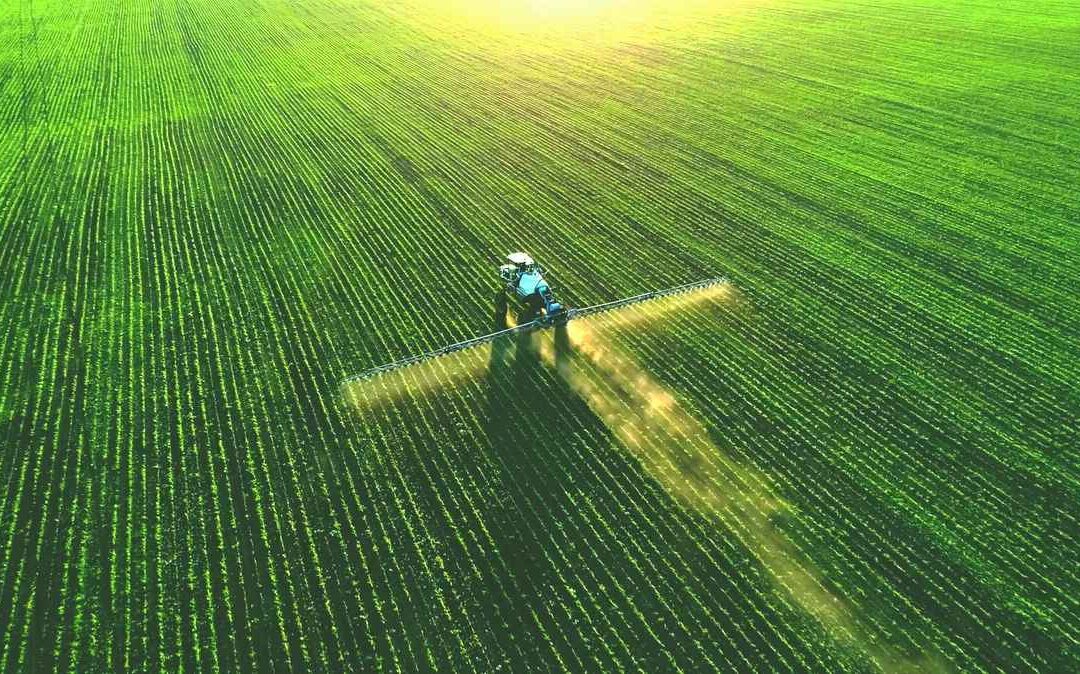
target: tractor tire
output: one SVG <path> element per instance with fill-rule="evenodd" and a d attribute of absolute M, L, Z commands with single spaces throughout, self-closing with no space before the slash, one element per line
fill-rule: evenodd
<path fill-rule="evenodd" d="M 503 330 L 508 327 L 507 319 L 508 303 L 507 296 L 505 290 L 501 289 L 495 293 L 493 300 L 493 314 L 492 325 L 493 331 Z"/>

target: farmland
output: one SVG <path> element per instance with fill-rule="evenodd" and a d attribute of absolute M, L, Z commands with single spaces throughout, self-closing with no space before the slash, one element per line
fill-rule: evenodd
<path fill-rule="evenodd" d="M 1074 2 L 760 0 L 614 3 L 450 1 L 22 0 L 0 11 L 0 670 L 7 671 L 730 671 L 1076 671 L 1080 660 L 1080 10 Z M 722 274 L 729 282 L 701 296 L 676 297 L 569 324 L 566 336 L 542 333 L 448 356 L 371 383 L 341 385 L 352 373 L 490 330 L 496 266 L 511 249 L 527 250 L 546 266 L 561 300 L 578 307 Z"/>

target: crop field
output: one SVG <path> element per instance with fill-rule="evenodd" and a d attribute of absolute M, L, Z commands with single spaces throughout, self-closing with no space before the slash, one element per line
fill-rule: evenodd
<path fill-rule="evenodd" d="M 15 0 L 0 10 L 0 672 L 671 671 L 1078 671 L 1080 660 L 1080 6 L 1072 0 L 733 0 L 727 1 L 481 0 Z M 498 265 L 511 250 L 526 250 L 543 264 L 561 302 L 580 307 L 715 276 L 727 282 L 493 342 L 361 382 L 351 374 L 492 330 Z"/>

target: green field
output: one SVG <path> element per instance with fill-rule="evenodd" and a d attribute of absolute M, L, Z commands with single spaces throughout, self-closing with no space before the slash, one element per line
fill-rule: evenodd
<path fill-rule="evenodd" d="M 724 671 L 1077 671 L 1080 660 L 1080 6 L 1072 0 L 981 0 L 597 2 L 505 0 L 497 11 L 476 0 L 132 0 L 17 0 L 0 10 L 0 671 Z M 561 300 L 577 307 L 721 274 L 731 281 L 708 297 L 675 299 L 581 322 L 559 363 L 551 333 L 451 356 L 364 386 L 340 384 L 363 369 L 488 331 L 501 256 L 522 248 L 546 265 Z"/>

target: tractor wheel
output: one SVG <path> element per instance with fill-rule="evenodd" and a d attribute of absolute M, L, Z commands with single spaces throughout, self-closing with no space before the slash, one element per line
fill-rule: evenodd
<path fill-rule="evenodd" d="M 541 302 L 538 295 L 533 295 L 524 300 L 518 319 L 519 324 L 524 324 L 536 320 L 540 314 L 541 306 Z"/>
<path fill-rule="evenodd" d="M 497 331 L 507 328 L 507 317 L 508 303 L 507 296 L 504 290 L 500 289 L 495 295 L 493 305 L 494 305 L 493 316 L 493 330 Z"/>

